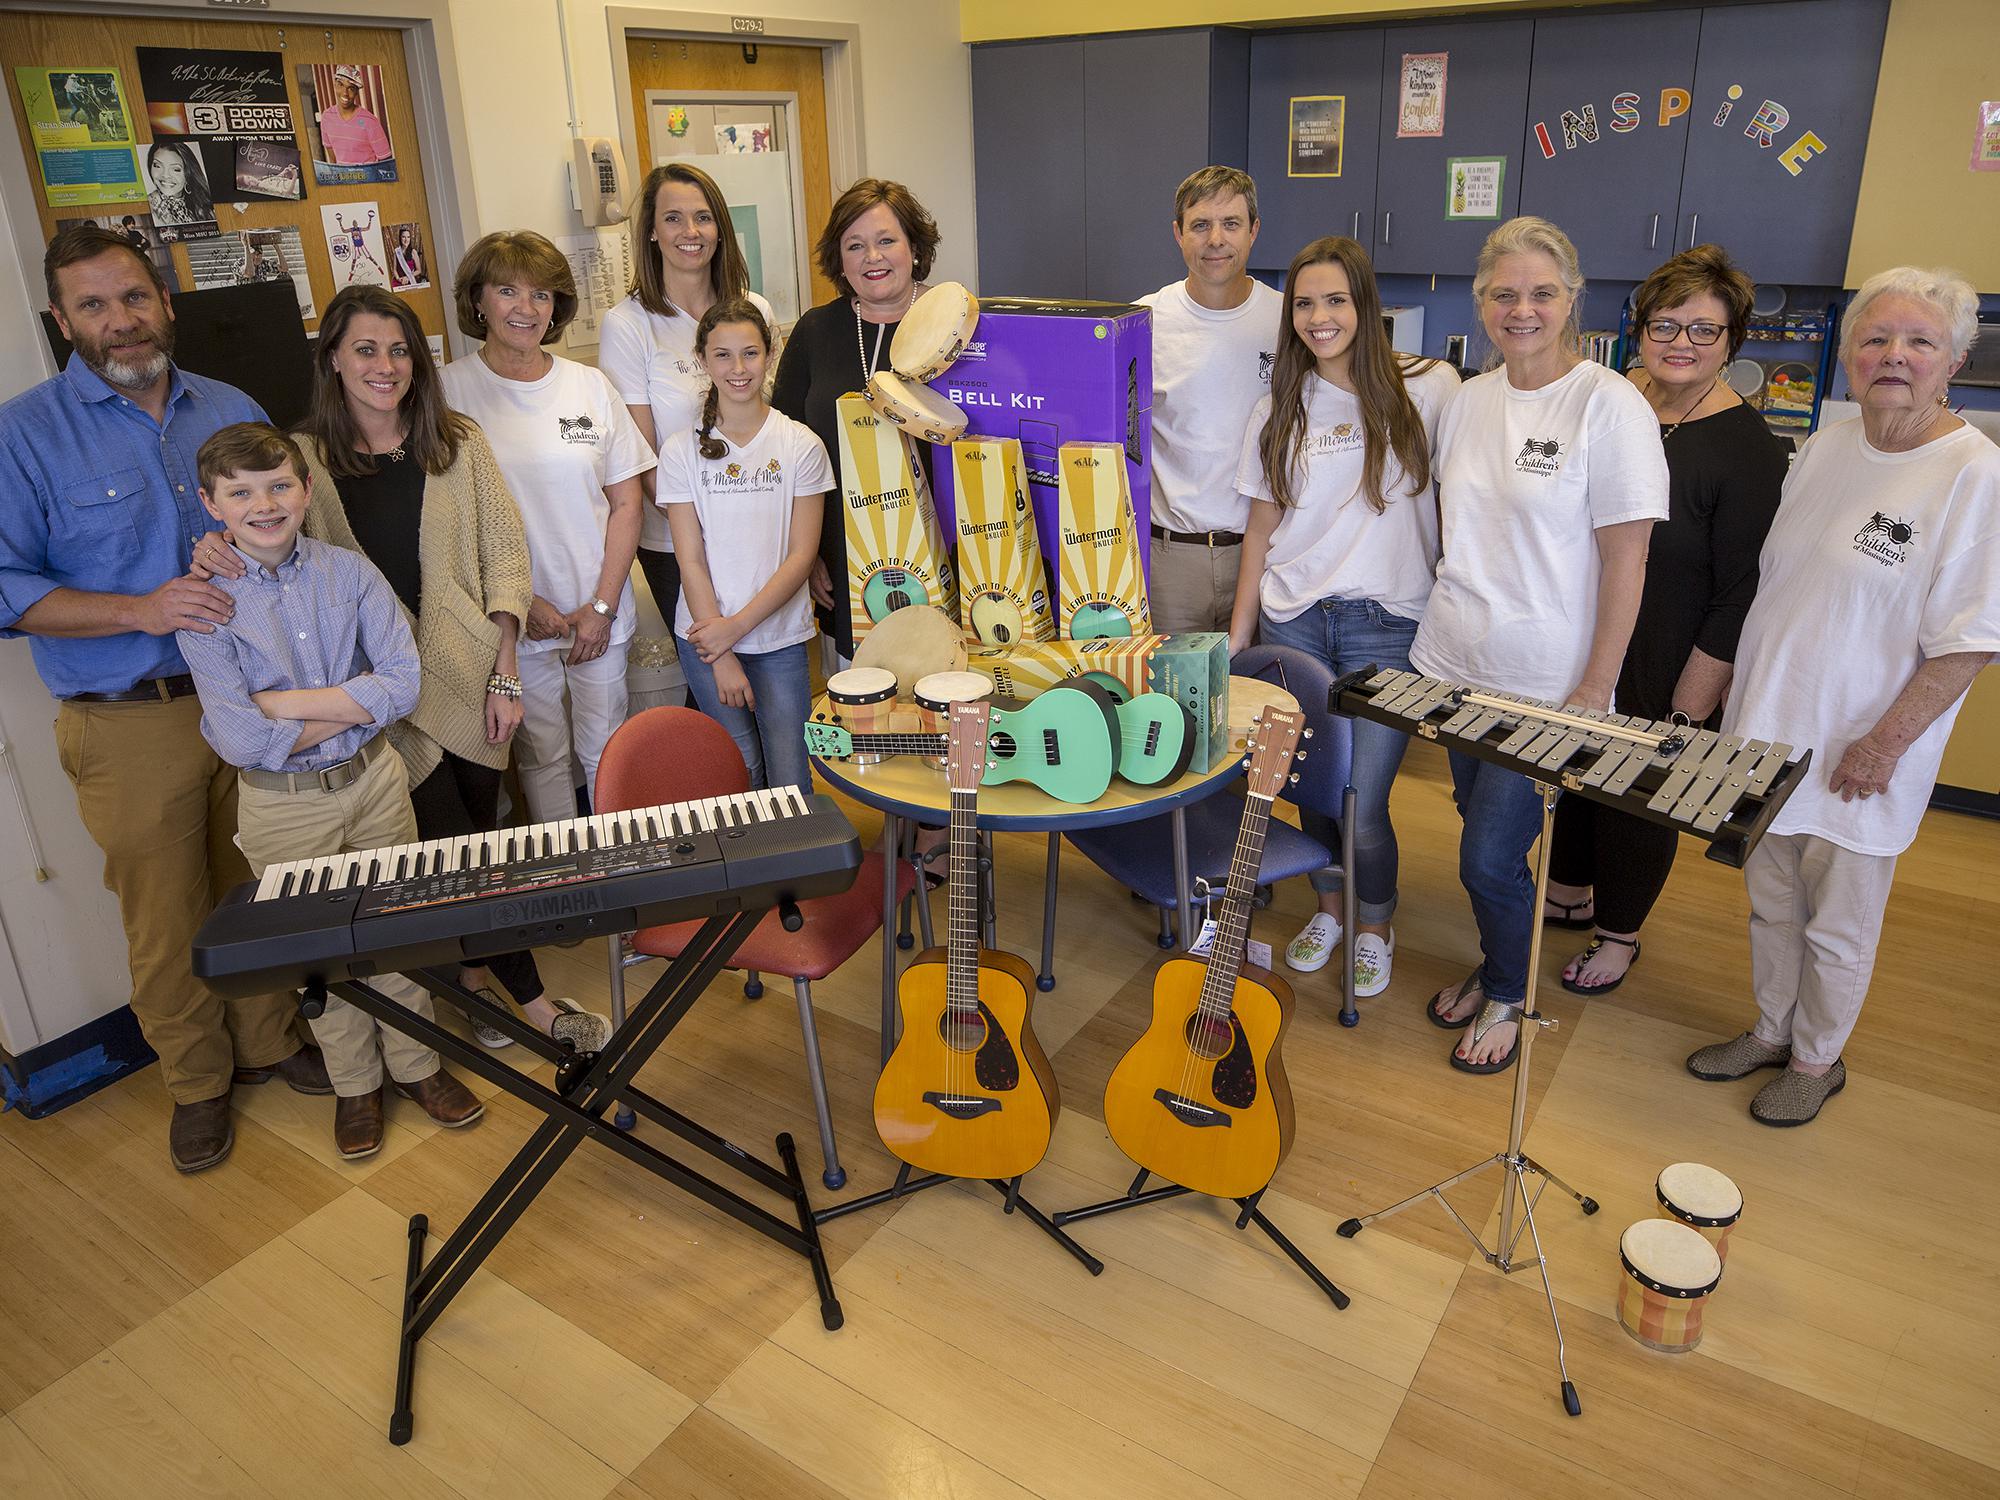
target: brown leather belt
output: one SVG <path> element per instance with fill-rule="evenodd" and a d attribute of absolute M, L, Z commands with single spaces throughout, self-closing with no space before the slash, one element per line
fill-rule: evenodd
<path fill-rule="evenodd" d="M 165 702 L 195 694 L 197 688 L 191 675 L 184 675 L 144 680 L 127 690 L 114 692 L 89 692 L 70 695 L 65 701 L 86 704 L 109 704 L 143 702 Z"/>
<path fill-rule="evenodd" d="M 1242 545 L 1243 535 L 1239 532 L 1215 530 L 1200 532 L 1178 532 L 1154 524 L 1150 529 L 1154 539 L 1174 542 L 1206 545 L 1211 548 Z"/>
<path fill-rule="evenodd" d="M 245 784 L 258 789 L 292 793 L 337 791 L 353 784 L 387 745 L 386 736 L 378 735 L 352 757 L 316 771 L 288 772 L 272 772 L 255 768 L 240 768 L 239 775 Z"/>

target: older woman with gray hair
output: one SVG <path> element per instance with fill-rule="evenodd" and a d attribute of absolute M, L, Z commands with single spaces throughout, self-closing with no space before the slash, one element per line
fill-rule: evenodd
<path fill-rule="evenodd" d="M 1792 796 L 1746 864 L 1753 984 L 1760 1017 L 1750 1032 L 1692 1053 L 1686 1067 L 1704 1081 L 1736 1080 L 1766 1067 L 1783 1070 L 1751 1100 L 1752 1118 L 1774 1127 L 1805 1124 L 1846 1084 L 1842 1053 L 1866 997 L 1897 857 L 1915 839 L 1954 719 L 1970 683 L 2000 649 L 2000 447 L 1947 409 L 1947 383 L 1966 358 L 1976 327 L 1977 295 L 1965 280 L 1950 271 L 1900 267 L 1873 276 L 1857 293 L 1842 329 L 1841 361 L 1861 416 L 1815 433 L 1794 463 L 1760 561 L 1762 581 L 1739 644 L 1736 690 L 1724 721 L 1728 732 L 1812 748 L 1816 772 Z"/>

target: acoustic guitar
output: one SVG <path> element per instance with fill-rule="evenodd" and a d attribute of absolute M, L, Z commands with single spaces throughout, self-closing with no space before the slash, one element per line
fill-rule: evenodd
<path fill-rule="evenodd" d="M 1067 683 L 1043 693 L 1016 710 L 1001 710 L 982 702 L 989 715 L 989 736 L 980 785 L 1025 781 L 1057 800 L 1083 806 L 1102 797 L 1118 767 L 1121 736 L 1116 704 L 1097 686 Z M 946 750 L 946 735 L 917 732 L 855 735 L 837 723 L 817 718 L 803 725 L 808 754 L 819 759 L 842 759 L 857 753 L 938 755 Z"/>
<path fill-rule="evenodd" d="M 1031 1009 L 1037 986 L 1031 966 L 1015 955 L 982 949 L 977 883 L 976 806 L 992 720 L 1001 712 L 982 702 L 952 705 L 947 771 L 950 790 L 949 947 L 924 951 L 915 958 L 899 980 L 900 1037 L 881 1073 L 874 1094 L 874 1119 L 881 1138 L 891 1154 L 920 1171 L 1000 1181 L 1023 1175 L 1039 1163 L 1049 1146 L 1061 1096 L 1052 1069 L 1031 1028 Z"/>
<path fill-rule="evenodd" d="M 1279 1050 L 1294 1002 L 1289 986 L 1275 974 L 1243 964 L 1250 915 L 1272 802 L 1288 776 L 1304 726 L 1301 714 L 1267 707 L 1251 731 L 1247 792 L 1214 942 L 1206 962 L 1191 958 L 1167 959 L 1156 975 L 1149 1027 L 1116 1066 L 1107 1085 L 1104 1120 L 1113 1140 L 1135 1163 L 1170 1182 L 1216 1197 L 1241 1199 L 1266 1187 L 1291 1145 L 1294 1124 L 1291 1097 Z"/>

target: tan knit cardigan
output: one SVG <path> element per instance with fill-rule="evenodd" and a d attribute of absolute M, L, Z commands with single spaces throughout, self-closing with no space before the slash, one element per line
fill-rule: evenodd
<path fill-rule="evenodd" d="M 496 770 L 507 765 L 510 744 L 490 745 L 485 736 L 486 683 L 496 664 L 501 629 L 488 616 L 506 612 L 525 624 L 531 598 L 530 560 L 521 515 L 483 433 L 475 428 L 461 445 L 456 463 L 445 474 L 426 478 L 419 532 L 420 614 L 412 621 L 421 669 L 421 688 L 415 710 L 389 732 L 416 785 L 440 763 L 438 747 Z M 315 440 L 302 438 L 314 490 L 303 530 L 316 539 L 360 552 L 337 487 Z"/>

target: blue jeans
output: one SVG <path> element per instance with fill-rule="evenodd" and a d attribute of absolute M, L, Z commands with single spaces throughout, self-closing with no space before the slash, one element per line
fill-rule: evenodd
<path fill-rule="evenodd" d="M 1356 790 L 1355 869 L 1357 920 L 1369 924 L 1388 923 L 1397 905 L 1399 850 L 1389 811 L 1390 790 L 1408 744 L 1408 735 L 1369 720 L 1354 720 L 1351 783 Z M 1409 651 L 1418 623 L 1391 613 L 1373 600 L 1330 598 L 1320 600 L 1289 621 L 1276 622 L 1267 614 L 1262 617 L 1259 639 L 1263 644 L 1295 648 L 1326 664 L 1337 676 L 1372 665 L 1409 670 Z M 1339 832 L 1335 819 L 1301 808 L 1301 830 L 1339 852 Z M 1314 890 L 1323 894 L 1343 890 L 1343 872 L 1331 866 L 1310 876 Z"/>
<path fill-rule="evenodd" d="M 1483 960 L 1479 975 L 1482 992 L 1488 999 L 1518 1003 L 1525 997 L 1532 930 L 1538 916 L 1533 907 L 1534 883 L 1526 858 L 1541 830 L 1542 800 L 1530 778 L 1463 753 L 1449 752 L 1454 798 L 1463 820 L 1459 860 L 1461 882 L 1470 899 L 1480 936 Z"/>
<path fill-rule="evenodd" d="M 713 670 L 684 639 L 675 639 L 684 677 L 699 709 L 727 729 L 742 754 L 754 789 L 793 784 L 810 794 L 812 781 L 802 731 L 811 706 L 807 642 L 764 653 L 736 652 L 735 656 L 751 686 L 755 707 L 751 711 L 722 704 Z"/>

